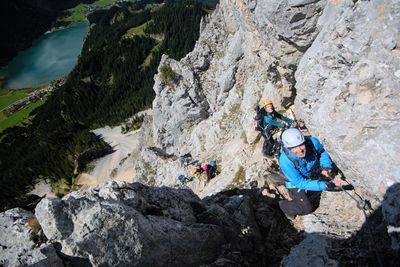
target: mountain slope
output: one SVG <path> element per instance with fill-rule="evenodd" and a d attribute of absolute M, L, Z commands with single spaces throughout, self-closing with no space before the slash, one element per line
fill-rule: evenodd
<path fill-rule="evenodd" d="M 46 178 L 55 182 L 63 178 L 67 181 L 67 187 L 73 185 L 73 179 L 77 171 L 82 171 L 88 162 L 107 153 L 111 152 L 111 148 L 89 131 L 100 126 L 111 125 L 122 122 L 150 105 L 154 96 L 152 86 L 154 82 L 153 77 L 157 69 L 162 53 L 167 52 L 178 58 L 191 50 L 199 33 L 199 22 L 204 12 L 201 5 L 192 1 L 169 1 L 153 11 L 145 8 L 148 3 L 161 1 L 139 1 L 96 13 L 88 18 L 93 22 L 93 26 L 85 42 L 82 54 L 64 86 L 55 92 L 41 108 L 35 111 L 36 115 L 29 126 L 9 129 L 2 133 L 0 170 L 2 187 L 1 206 L 17 206 L 20 201 L 14 198 L 22 197 L 35 180 Z M 149 21 L 155 21 L 153 30 L 149 27 L 149 33 L 143 36 L 123 37 L 129 29 L 139 26 Z M 161 41 L 152 37 L 156 34 L 164 37 Z M 151 60 L 143 67 L 149 56 Z"/>

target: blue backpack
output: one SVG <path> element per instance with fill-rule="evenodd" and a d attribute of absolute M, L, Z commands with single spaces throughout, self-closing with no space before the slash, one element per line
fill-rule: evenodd
<path fill-rule="evenodd" d="M 178 179 L 181 183 L 184 183 L 186 179 L 187 179 L 185 175 L 180 175 L 179 174 Z"/>
<path fill-rule="evenodd" d="M 211 160 L 209 164 L 211 166 L 215 168 L 217 167 L 217 164 L 215 160 Z"/>

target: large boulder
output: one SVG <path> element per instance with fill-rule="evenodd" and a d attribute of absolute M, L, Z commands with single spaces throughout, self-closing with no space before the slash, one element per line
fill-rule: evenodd
<path fill-rule="evenodd" d="M 45 243 L 45 238 L 41 230 L 38 222 L 33 213 L 19 208 L 8 210 L 0 214 L 0 266 L 36 266 L 40 267 L 51 266 L 62 266 L 63 264 L 61 260 L 56 253 L 56 251 L 53 246 Z"/>
<path fill-rule="evenodd" d="M 63 199 L 46 199 L 38 204 L 35 213 L 48 240 L 60 242 L 63 254 L 90 259 L 93 265 L 108 265 L 163 266 L 167 265 L 182 266 L 186 265 L 191 266 L 195 263 L 206 263 L 215 258 L 218 253 L 220 245 L 224 242 L 223 235 L 218 226 L 198 224 L 194 215 L 192 206 L 201 206 L 200 200 L 192 192 L 185 190 L 178 191 L 165 188 L 148 188 L 138 184 L 131 185 L 121 182 L 112 182 L 96 190 L 74 192 Z M 196 250 L 200 246 L 202 250 Z"/>
<path fill-rule="evenodd" d="M 267 258 L 276 265 L 288 251 L 290 244 L 296 242 L 297 233 L 286 220 L 275 201 L 264 198 L 257 189 L 240 192 L 232 191 L 201 200 L 190 190 L 164 187 L 148 187 L 138 183 L 131 184 L 124 182 L 110 182 L 102 186 L 90 190 L 73 192 L 62 199 L 43 199 L 36 208 L 35 213 L 49 244 L 58 244 L 58 253 L 66 258 L 85 259 L 95 266 L 198 266 L 205 264 L 228 262 L 232 264 L 243 263 L 243 265 L 265 265 Z"/>

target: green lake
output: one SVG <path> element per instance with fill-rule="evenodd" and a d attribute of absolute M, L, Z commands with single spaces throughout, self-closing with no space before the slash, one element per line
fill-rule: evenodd
<path fill-rule="evenodd" d="M 33 87 L 67 75 L 72 71 L 76 64 L 82 48 L 85 36 L 89 29 L 89 22 L 83 22 L 67 28 L 47 33 L 35 41 L 31 47 L 21 52 L 6 66 L 0 70 L 0 77 L 4 82 L 2 88 L 12 89 Z"/>

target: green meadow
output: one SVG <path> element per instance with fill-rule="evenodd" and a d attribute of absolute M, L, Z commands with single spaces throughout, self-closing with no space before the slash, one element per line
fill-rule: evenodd
<path fill-rule="evenodd" d="M 21 90 L 12 90 L 0 89 L 0 111 L 2 111 L 7 107 L 13 103 L 25 97 L 32 91 L 31 89 Z"/>
<path fill-rule="evenodd" d="M 102 8 L 104 8 L 110 6 L 116 2 L 116 0 L 99 0 L 94 2 L 94 3 L 90 5 L 84 4 L 80 4 L 68 10 L 68 16 L 62 18 L 62 21 L 65 21 L 71 23 L 75 23 L 83 21 L 86 17 L 86 16 L 87 15 L 82 12 L 89 6 L 96 6 Z"/>
<path fill-rule="evenodd" d="M 26 106 L 22 109 L 15 113 L 11 115 L 5 114 L 7 113 L 3 110 L 0 114 L 0 132 L 10 127 L 18 125 L 18 124 L 27 123 L 30 121 L 31 117 L 29 114 L 35 109 L 40 106 L 44 104 L 45 102 L 43 99 L 42 101 L 38 101 L 34 103 L 31 103 Z"/>
<path fill-rule="evenodd" d="M 33 91 L 43 87 L 44 86 L 39 87 L 30 89 L 14 90 L 0 89 L 0 132 L 7 128 L 17 125 L 24 122 L 28 122 L 30 118 L 29 114 L 36 108 L 42 105 L 46 101 L 38 101 L 35 103 L 31 103 L 27 105 L 23 108 L 17 112 L 13 114 L 9 114 L 6 110 L 9 106 L 17 101 L 26 97 Z"/>

